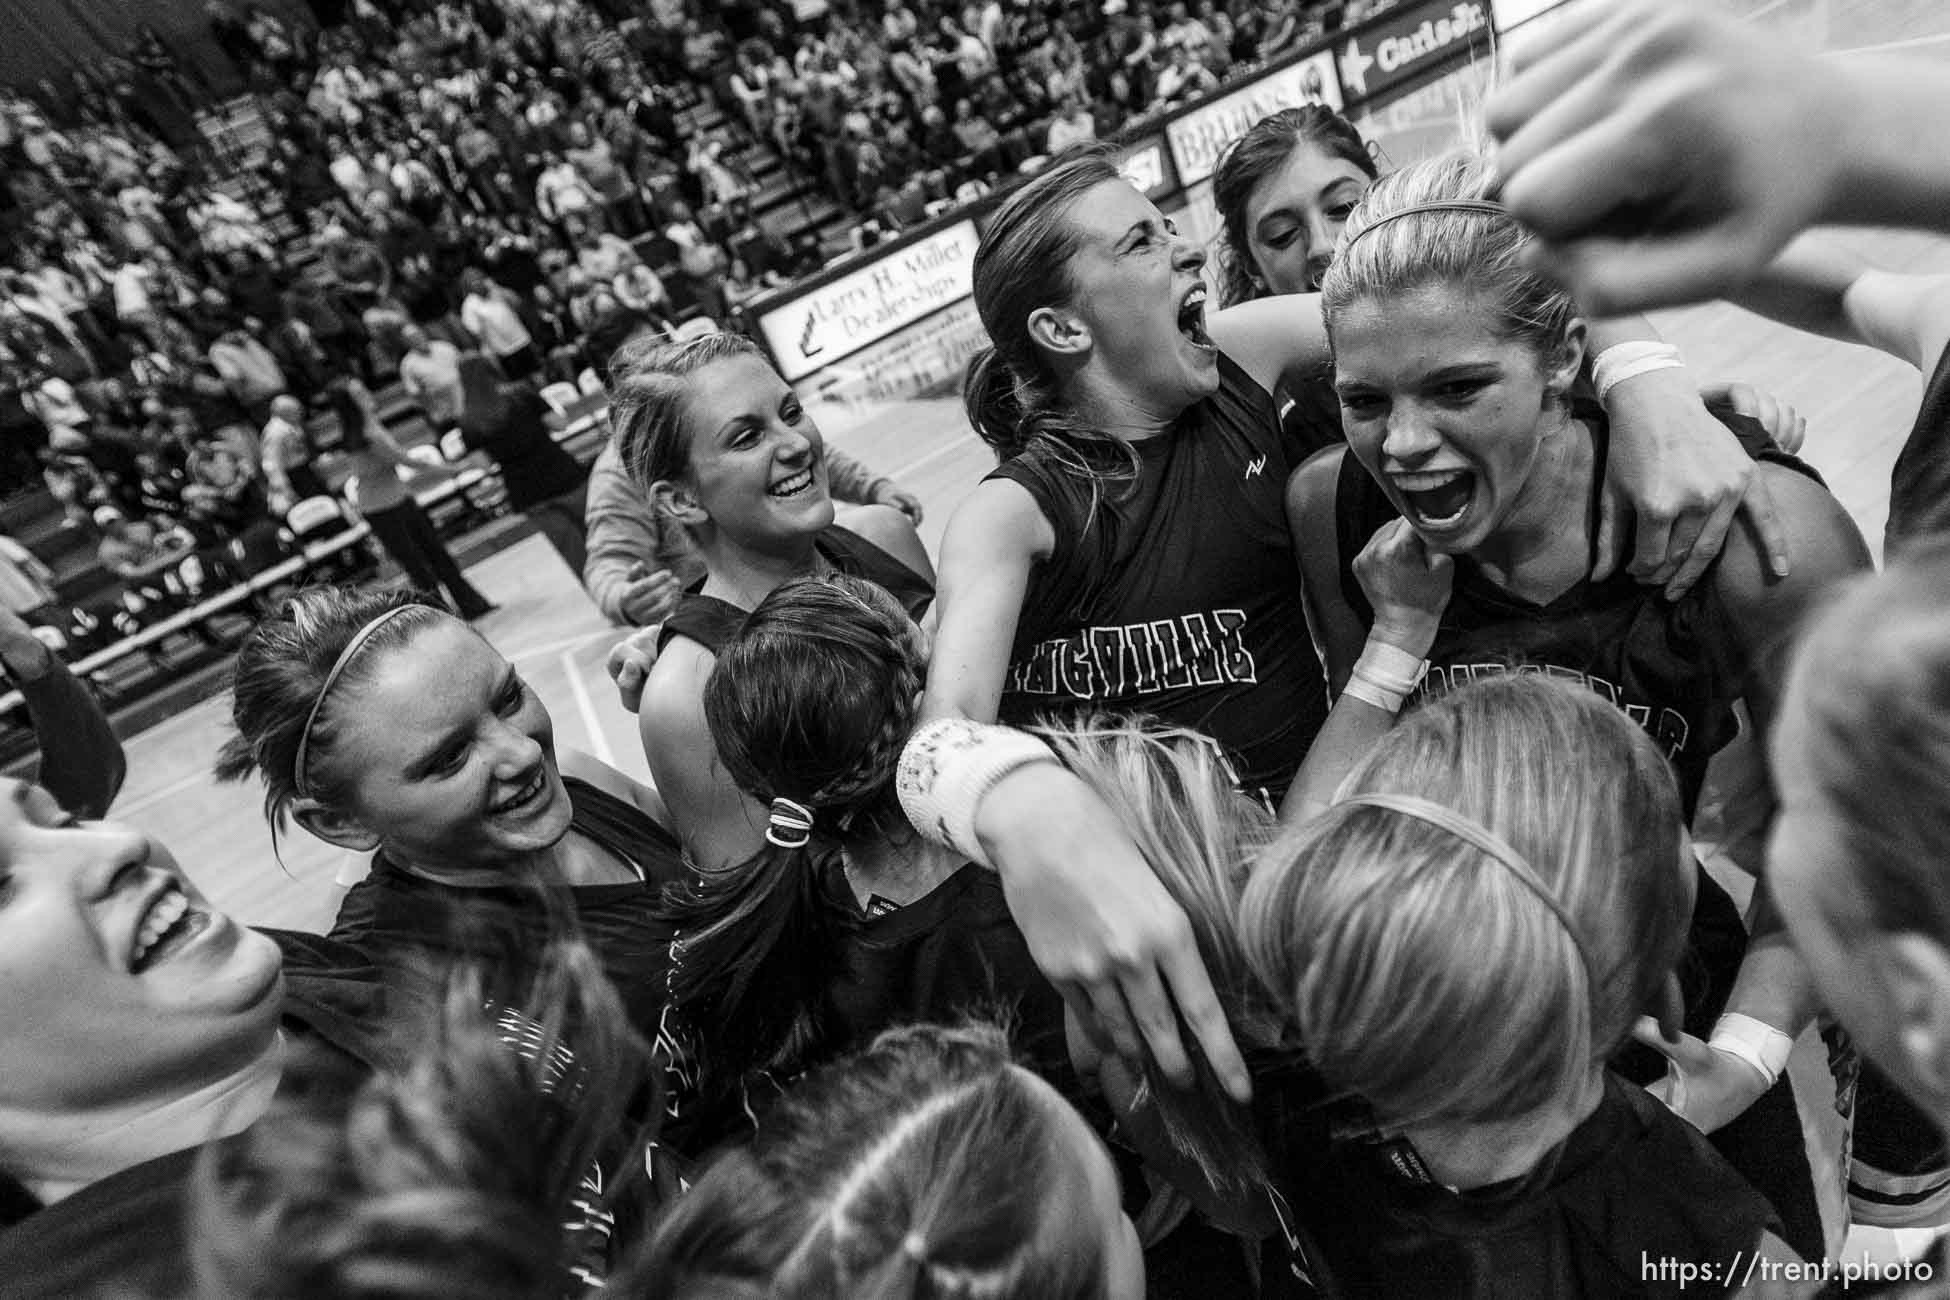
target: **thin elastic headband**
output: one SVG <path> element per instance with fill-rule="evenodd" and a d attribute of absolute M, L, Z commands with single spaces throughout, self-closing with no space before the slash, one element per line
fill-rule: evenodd
<path fill-rule="evenodd" d="M 771 804 L 766 833 L 767 842 L 780 848 L 793 849 L 804 847 L 809 841 L 814 822 L 813 812 L 804 805 L 785 797 L 776 797 Z"/>
<path fill-rule="evenodd" d="M 1487 827 L 1450 807 L 1418 796 L 1378 792 L 1363 792 L 1339 798 L 1337 804 L 1380 808 L 1419 820 L 1445 831 L 1500 863 L 1552 912 L 1572 942 L 1589 976 L 1595 980 L 1595 971 L 1577 926 L 1564 906 L 1528 862 L 1512 845 Z"/>
<path fill-rule="evenodd" d="M 1413 205 L 1382 216 L 1362 228 L 1348 240 L 1347 248 L 1351 248 L 1362 239 L 1392 222 L 1414 215 L 1439 212 L 1465 212 L 1496 216 L 1509 216 L 1509 210 L 1499 203 L 1485 200 L 1458 200 L 1435 201 Z"/>
<path fill-rule="evenodd" d="M 324 703 L 335 685 L 353 660 L 377 631 L 399 615 L 422 605 L 401 605 L 386 611 L 370 620 L 356 632 L 339 654 L 325 678 L 313 703 L 300 733 L 293 770 L 294 786 L 299 796 L 310 797 L 306 776 L 310 738 Z"/>

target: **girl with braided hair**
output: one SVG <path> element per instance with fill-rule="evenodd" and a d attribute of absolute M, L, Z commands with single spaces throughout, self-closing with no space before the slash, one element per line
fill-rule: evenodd
<path fill-rule="evenodd" d="M 1030 960 L 993 874 L 919 837 L 905 821 L 894 790 L 896 767 L 918 710 L 926 656 L 921 633 L 890 594 L 869 580 L 829 575 L 793 580 L 769 594 L 721 649 L 704 689 L 703 708 L 718 755 L 739 791 L 769 812 L 759 852 L 727 868 L 705 870 L 666 890 L 662 915 L 676 930 L 668 989 L 675 1051 L 687 1065 L 677 1097 L 685 1119 L 666 1139 L 695 1152 L 740 1125 L 749 1082 L 768 1076 L 780 1082 L 896 1023 L 1004 1011 L 1015 1021 L 1017 1042 L 1034 1058 L 1060 1070 L 1064 1059 L 1061 1002 Z"/>
<path fill-rule="evenodd" d="M 922 1026 L 887 1031 L 858 1055 L 819 1071 L 779 1104 L 753 1144 L 727 1153 L 708 1170 L 660 1227 L 635 1284 L 646 1300 L 799 1300 L 840 1296 L 861 1300 L 978 1296 L 988 1300 L 1140 1300 L 1146 1293 L 1145 1269 L 1134 1228 L 1119 1206 L 1117 1173 L 1093 1131 L 1048 1083 L 1011 1061 L 1007 1037 L 995 1027 Z"/>

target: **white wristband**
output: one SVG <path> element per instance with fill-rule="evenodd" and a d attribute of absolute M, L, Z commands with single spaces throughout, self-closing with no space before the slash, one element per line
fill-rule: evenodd
<path fill-rule="evenodd" d="M 1737 1013 L 1726 1013 L 1717 1020 L 1708 1043 L 1710 1047 L 1736 1057 L 1754 1068 L 1771 1088 L 1786 1065 L 1795 1041 L 1790 1036 L 1755 1018 Z"/>
<path fill-rule="evenodd" d="M 1391 713 L 1398 713 L 1408 697 L 1414 693 L 1428 667 L 1427 661 L 1397 647 L 1369 638 L 1342 693 Z"/>
<path fill-rule="evenodd" d="M 989 868 L 975 831 L 975 819 L 982 797 L 1007 774 L 1031 763 L 1058 761 L 1052 750 L 1044 742 L 1012 728 L 960 719 L 941 719 L 918 728 L 904 747 L 897 772 L 896 787 L 904 812 L 919 834 Z"/>
<path fill-rule="evenodd" d="M 1623 382 L 1657 370 L 1683 367 L 1685 363 L 1677 348 L 1667 343 L 1644 340 L 1635 340 L 1618 344 L 1606 349 L 1594 358 L 1591 365 L 1592 382 L 1600 404 L 1605 402 L 1613 389 Z"/>

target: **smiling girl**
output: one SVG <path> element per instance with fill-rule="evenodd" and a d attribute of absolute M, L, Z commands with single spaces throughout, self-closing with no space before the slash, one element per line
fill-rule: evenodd
<path fill-rule="evenodd" d="M 744 861 L 764 845 L 768 810 L 742 794 L 717 761 L 703 710 L 704 688 L 720 647 L 767 594 L 791 578 L 838 572 L 879 583 L 918 620 L 933 600 L 933 569 L 909 518 L 890 506 L 862 506 L 838 526 L 828 487 L 825 441 L 798 397 L 747 338 L 717 333 L 682 345 L 657 344 L 618 359 L 611 387 L 612 421 L 624 465 L 653 506 L 687 531 L 705 562 L 705 576 L 690 589 L 663 625 L 657 660 L 645 684 L 638 722 L 653 777 L 692 862 L 709 869 Z"/>
<path fill-rule="evenodd" d="M 680 853 L 656 794 L 587 755 L 556 749 L 550 713 L 516 670 L 466 623 L 410 594 L 329 589 L 303 591 L 249 636 L 234 667 L 232 736 L 216 765 L 221 779 L 261 777 L 267 816 L 277 826 L 289 818 L 326 843 L 373 856 L 371 871 L 344 899 L 331 936 L 405 958 L 464 942 L 452 928 L 458 912 L 502 918 L 519 946 L 537 952 L 569 912 L 602 963 L 641 1033 L 655 1035 L 668 933 L 651 916 L 659 889 L 683 874 Z"/>

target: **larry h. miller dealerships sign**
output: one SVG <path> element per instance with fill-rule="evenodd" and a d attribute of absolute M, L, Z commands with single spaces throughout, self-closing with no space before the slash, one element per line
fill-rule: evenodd
<path fill-rule="evenodd" d="M 1351 104 L 1379 98 L 1421 73 L 1465 52 L 1488 52 L 1492 29 L 1488 0 L 1465 0 L 1459 3 L 1436 1 L 1408 6 L 1355 33 L 1340 44 L 1338 54 L 1339 76 Z"/>
<path fill-rule="evenodd" d="M 868 265 L 834 279 L 765 314 L 758 323 L 785 380 L 797 381 L 970 295 L 977 234 L 973 220 L 965 220 L 878 258 Z"/>

